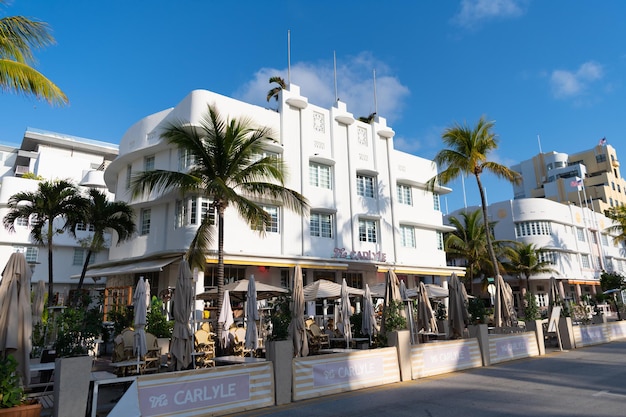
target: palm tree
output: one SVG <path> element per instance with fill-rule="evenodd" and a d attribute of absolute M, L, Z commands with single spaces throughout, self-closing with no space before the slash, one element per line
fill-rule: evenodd
<path fill-rule="evenodd" d="M 267 95 L 267 99 L 268 103 L 273 97 L 277 102 L 280 91 L 281 91 L 287 88 L 287 87 L 283 78 L 278 76 L 274 76 L 269 79 L 269 84 L 275 83 L 278 85 L 274 87 L 268 91 Z"/>
<path fill-rule="evenodd" d="M 209 105 L 207 112 L 196 126 L 191 127 L 187 121 L 178 121 L 167 126 L 162 134 L 170 144 L 187 151 L 193 158 L 194 162 L 187 172 L 179 172 L 160 170 L 147 171 L 136 174 L 131 181 L 131 190 L 135 196 L 155 190 L 163 192 L 172 190 L 204 196 L 212 200 L 212 208 L 216 211 L 218 236 L 217 263 L 218 311 L 221 310 L 224 288 L 224 217 L 226 208 L 232 205 L 243 219 L 262 233 L 271 222 L 271 217 L 255 199 L 269 198 L 300 214 L 308 212 L 308 200 L 297 192 L 285 187 L 286 168 L 282 160 L 274 156 L 263 156 L 263 146 L 271 132 L 267 127 L 256 127 L 250 119 L 224 119 L 214 106 Z M 198 254 L 206 255 L 209 244 L 209 233 L 212 220 L 210 216 L 205 216 L 187 253 L 190 263 L 204 269 L 204 257 L 197 257 Z M 221 341 L 221 330 L 218 325 L 217 338 Z"/>
<path fill-rule="evenodd" d="M 442 139 L 447 148 L 440 151 L 433 159 L 433 163 L 444 169 L 428 181 L 427 185 L 430 190 L 434 190 L 435 186 L 439 185 L 444 186 L 460 176 L 474 175 L 480 193 L 484 224 L 489 224 L 488 220 L 486 196 L 481 179 L 482 172 L 489 172 L 512 183 L 516 183 L 521 180 L 518 173 L 501 164 L 488 160 L 489 153 L 497 149 L 498 143 L 497 137 L 492 131 L 494 121 L 486 121 L 483 115 L 473 129 L 466 125 L 456 124 L 452 127 L 444 130 Z M 495 276 L 500 274 L 498 263 L 490 233 L 485 232 L 487 246 L 493 267 Z"/>
<path fill-rule="evenodd" d="M 32 95 L 39 99 L 45 100 L 52 105 L 57 104 L 61 105 L 69 103 L 66 95 L 52 82 L 30 65 L 34 62 L 33 49 L 49 46 L 55 43 L 46 23 L 34 20 L 21 16 L 11 16 L 0 19 L 0 88 L 6 91 L 11 91 L 19 94 Z M 8 1 L 0 0 L 0 5 L 6 5 Z"/>
<path fill-rule="evenodd" d="M 465 261 L 467 273 L 465 277 L 465 281 L 471 294 L 473 279 L 482 269 L 481 265 L 489 258 L 486 242 L 486 232 L 480 210 L 470 212 L 460 212 L 460 218 L 449 216 L 448 221 L 456 230 L 447 234 L 444 243 L 447 256 L 452 259 L 460 259 Z"/>
<path fill-rule="evenodd" d="M 83 266 L 77 289 L 81 289 L 92 254 L 99 251 L 104 248 L 106 244 L 105 237 L 105 232 L 110 231 L 115 231 L 117 238 L 117 245 L 129 239 L 135 231 L 135 226 L 133 210 L 127 203 L 119 201 L 112 202 L 108 200 L 106 194 L 96 188 L 90 188 L 89 193 L 88 206 L 84 218 L 80 219 L 81 223 L 92 226 L 93 232 L 90 238 L 82 242 L 87 249 L 87 254 Z M 75 224 L 72 230 L 75 230 Z"/>
<path fill-rule="evenodd" d="M 543 259 L 541 255 L 547 251 L 538 247 L 532 243 L 512 242 L 512 245 L 507 248 L 504 255 L 507 259 L 503 264 L 507 272 L 511 274 L 523 275 L 526 280 L 526 288 L 530 293 L 530 276 L 543 273 L 558 273 L 555 269 L 550 266 L 551 262 Z"/>
<path fill-rule="evenodd" d="M 76 223 L 83 214 L 86 206 L 86 199 L 81 196 L 76 186 L 69 180 L 40 181 L 37 192 L 30 192 L 26 191 L 17 193 L 9 198 L 7 205 L 10 210 L 3 220 L 4 226 L 10 231 L 15 231 L 15 222 L 19 219 L 29 219 L 31 226 L 31 235 L 35 242 L 47 248 L 48 254 L 48 305 L 52 305 L 54 296 L 53 283 L 53 259 L 52 248 L 54 235 L 62 233 L 66 230 L 71 230 L 71 226 Z M 63 224 L 60 228 L 55 224 L 55 220 L 62 220 Z"/>
<path fill-rule="evenodd" d="M 620 205 L 622 206 L 613 207 L 608 210 L 607 216 L 616 223 L 607 229 L 610 233 L 616 234 L 613 238 L 614 243 L 626 242 L 626 206 Z"/>

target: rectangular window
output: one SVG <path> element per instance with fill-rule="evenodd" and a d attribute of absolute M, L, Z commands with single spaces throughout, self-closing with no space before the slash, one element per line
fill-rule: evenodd
<path fill-rule="evenodd" d="M 132 173 L 132 167 L 131 165 L 127 165 L 126 176 L 126 189 L 129 190 L 131 185 Z"/>
<path fill-rule="evenodd" d="M 266 225 L 265 230 L 266 232 L 275 233 L 279 233 L 279 229 L 278 224 L 279 224 L 278 211 L 278 206 L 273 206 L 264 205 L 260 206 L 270 215 L 270 222 Z M 253 230 L 261 230 L 260 225 L 253 225 Z"/>
<path fill-rule="evenodd" d="M 608 238 L 607 234 L 602 233 L 601 236 L 601 241 L 603 246 L 607 246 L 609 245 Z"/>
<path fill-rule="evenodd" d="M 30 226 L 29 225 L 29 219 L 26 217 L 17 217 L 15 221 L 15 226 L 26 227 Z"/>
<path fill-rule="evenodd" d="M 200 206 L 201 214 L 200 223 L 204 222 L 207 217 L 211 215 L 209 212 L 210 203 L 208 199 L 200 197 Z"/>
<path fill-rule="evenodd" d="M 140 233 L 141 235 L 145 235 L 149 234 L 150 230 L 151 214 L 151 209 L 142 209 L 140 213 L 140 220 L 141 224 Z"/>
<path fill-rule="evenodd" d="M 434 210 L 439 211 L 440 211 L 440 198 L 439 194 L 435 193 L 433 193 L 433 204 Z"/>
<path fill-rule="evenodd" d="M 415 236 L 415 230 L 413 226 L 400 225 L 400 229 L 401 247 L 416 247 Z"/>
<path fill-rule="evenodd" d="M 576 229 L 577 233 L 577 237 L 579 241 L 584 242 L 586 241 L 585 236 L 584 229 L 582 228 L 577 227 Z"/>
<path fill-rule="evenodd" d="M 321 188 L 332 189 L 331 168 L 330 166 L 311 162 L 309 165 L 309 181 L 310 185 Z"/>
<path fill-rule="evenodd" d="M 196 225 L 197 223 L 197 201 L 195 197 L 190 199 L 189 223 L 192 225 Z"/>
<path fill-rule="evenodd" d="M 346 280 L 347 285 L 354 288 L 359 288 L 359 289 L 363 288 L 363 278 L 362 273 L 356 272 L 342 272 L 342 278 Z"/>
<path fill-rule="evenodd" d="M 412 196 L 411 187 L 407 185 L 401 184 L 397 184 L 397 195 L 399 203 L 402 204 L 408 205 L 412 205 Z"/>
<path fill-rule="evenodd" d="M 440 250 L 444 250 L 444 236 L 442 232 L 440 231 L 438 231 L 436 232 L 437 236 L 437 249 Z"/>
<path fill-rule="evenodd" d="M 178 152 L 178 170 L 182 172 L 186 171 L 194 164 L 194 160 L 193 156 L 189 150 L 185 149 L 179 149 Z"/>
<path fill-rule="evenodd" d="M 153 155 L 149 155 L 151 156 L 146 156 L 144 159 L 144 171 L 151 171 L 155 169 L 155 156 Z"/>
<path fill-rule="evenodd" d="M 281 283 L 281 287 L 286 288 L 290 288 L 291 286 L 290 280 L 289 271 L 288 269 L 281 269 L 280 272 Z"/>
<path fill-rule="evenodd" d="M 14 252 L 20 252 L 24 254 L 26 259 L 27 263 L 37 263 L 38 261 L 38 247 L 30 246 L 27 247 L 23 246 L 14 246 L 13 249 Z"/>
<path fill-rule="evenodd" d="M 179 228 L 184 226 L 184 220 L 185 206 L 182 200 L 176 200 L 175 205 L 175 228 Z"/>
<path fill-rule="evenodd" d="M 590 263 L 589 256 L 586 254 L 581 254 L 581 263 L 583 268 L 590 268 Z"/>
<path fill-rule="evenodd" d="M 359 221 L 359 241 L 364 242 L 377 243 L 377 223 L 375 220 L 361 219 Z"/>
<path fill-rule="evenodd" d="M 539 293 L 536 295 L 536 299 L 538 307 L 547 307 L 548 303 L 548 298 L 546 293 Z"/>
<path fill-rule="evenodd" d="M 316 237 L 333 238 L 332 233 L 333 215 L 326 213 L 317 213 L 313 212 L 310 216 L 310 235 Z"/>
<path fill-rule="evenodd" d="M 375 194 L 374 181 L 374 177 L 362 175 L 357 175 L 357 185 L 356 183 L 357 191 L 357 195 L 365 197 L 374 198 Z"/>
<path fill-rule="evenodd" d="M 73 265 L 83 265 L 85 250 L 82 248 L 76 248 L 74 249 L 73 260 Z"/>

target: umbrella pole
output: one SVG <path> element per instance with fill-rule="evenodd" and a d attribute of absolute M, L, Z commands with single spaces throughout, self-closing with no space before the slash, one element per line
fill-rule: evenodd
<path fill-rule="evenodd" d="M 415 344 L 414 330 L 414 326 L 413 309 L 411 305 L 410 300 L 407 304 L 408 306 L 409 320 L 410 334 L 411 344 Z"/>

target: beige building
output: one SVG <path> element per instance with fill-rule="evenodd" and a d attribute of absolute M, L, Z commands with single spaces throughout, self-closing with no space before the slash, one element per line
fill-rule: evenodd
<path fill-rule="evenodd" d="M 588 150 L 572 154 L 554 152 L 540 153 L 532 158 L 510 167 L 522 175 L 522 182 L 514 187 L 514 198 L 544 198 L 558 202 L 571 204 L 586 207 L 600 213 L 604 213 L 610 208 L 626 204 L 626 182 L 620 173 L 620 166 L 615 148 L 601 140 L 599 144 Z"/>

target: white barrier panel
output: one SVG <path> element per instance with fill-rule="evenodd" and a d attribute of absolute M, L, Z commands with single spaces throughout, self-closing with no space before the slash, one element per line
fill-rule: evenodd
<path fill-rule="evenodd" d="M 413 345 L 411 349 L 411 360 L 412 378 L 415 379 L 482 366 L 482 360 L 480 348 L 477 339 L 473 338 L 471 339 L 463 339 Z"/>
<path fill-rule="evenodd" d="M 273 366 L 271 362 L 263 363 L 217 367 L 217 368 L 147 375 L 138 377 L 135 390 L 128 390 L 120 403 L 128 403 L 133 398 L 125 399 L 126 395 L 133 396 L 142 417 L 163 416 L 197 416 L 230 414 L 274 405 L 274 391 Z M 122 411 L 123 415 L 130 415 L 128 408 Z"/>
<path fill-rule="evenodd" d="M 617 321 L 615 322 L 611 322 L 606 324 L 609 329 L 610 333 L 610 337 L 611 341 L 626 338 L 626 321 Z"/>
<path fill-rule="evenodd" d="M 573 334 L 576 348 L 610 342 L 610 335 L 608 327 L 604 324 L 597 324 L 595 325 L 585 325 L 573 326 Z"/>
<path fill-rule="evenodd" d="M 344 353 L 328 354 L 293 359 L 293 397 L 294 401 L 392 383 L 401 381 L 396 347 L 366 350 L 356 350 Z"/>
<path fill-rule="evenodd" d="M 493 364 L 506 361 L 535 356 L 539 356 L 539 350 L 535 331 L 522 333 L 489 335 L 489 347 L 490 363 Z"/>

